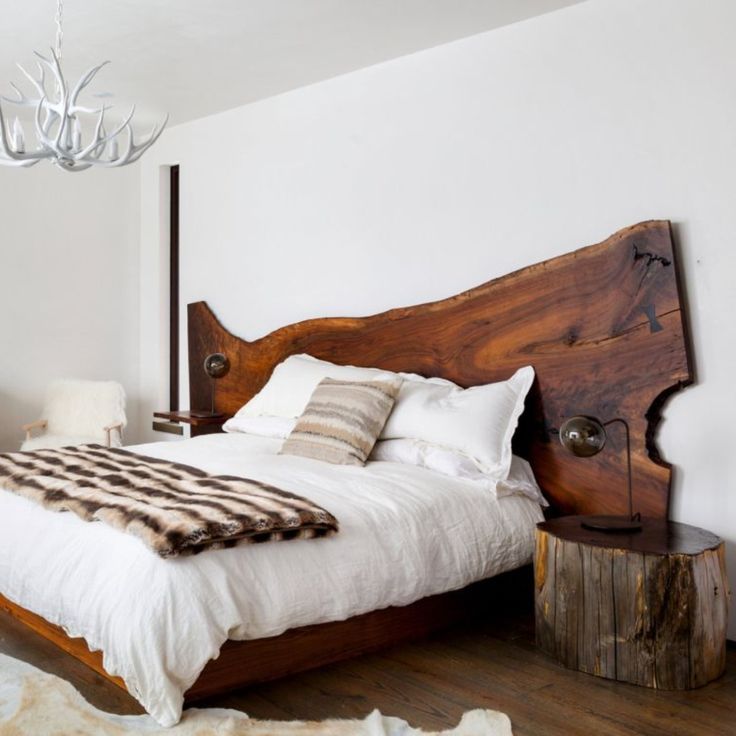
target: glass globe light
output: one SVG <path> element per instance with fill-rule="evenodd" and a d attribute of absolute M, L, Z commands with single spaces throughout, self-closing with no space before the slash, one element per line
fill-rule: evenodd
<path fill-rule="evenodd" d="M 605 447 L 607 436 L 603 423 L 592 417 L 578 415 L 567 419 L 562 425 L 559 432 L 559 437 L 562 444 L 567 450 L 580 457 L 590 457 L 599 453 Z"/>

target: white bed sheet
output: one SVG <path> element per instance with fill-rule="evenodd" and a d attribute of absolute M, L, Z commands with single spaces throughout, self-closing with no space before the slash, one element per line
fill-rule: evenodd
<path fill-rule="evenodd" d="M 446 477 L 414 466 L 383 462 L 369 463 L 365 468 L 330 465 L 303 458 L 275 455 L 282 441 L 252 436 L 216 434 L 181 442 L 147 444 L 132 449 L 144 454 L 200 467 L 207 471 L 259 479 L 307 497 L 337 516 L 341 532 L 330 538 L 247 545 L 168 560 L 159 558 L 137 539 L 100 523 L 87 523 L 70 513 L 54 513 L 10 492 L 0 490 L 0 594 L 65 629 L 70 636 L 84 636 L 91 648 L 103 650 L 105 670 L 124 679 L 130 691 L 161 725 L 175 725 L 181 715 L 184 694 L 227 639 L 249 639 L 277 635 L 293 627 L 338 620 L 388 606 L 405 605 L 426 596 L 464 587 L 472 582 L 527 564 L 532 557 L 534 525 L 543 518 L 538 504 L 523 496 L 496 497 L 479 483 Z"/>

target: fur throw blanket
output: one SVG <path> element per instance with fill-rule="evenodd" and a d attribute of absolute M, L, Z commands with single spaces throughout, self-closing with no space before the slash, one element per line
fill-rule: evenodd
<path fill-rule="evenodd" d="M 0 487 L 35 501 L 54 511 L 72 511 L 85 521 L 101 521 L 140 538 L 161 557 L 170 557 L 214 547 L 229 547 L 241 542 L 257 542 L 324 536 L 337 531 L 339 523 L 330 513 L 305 498 L 257 481 L 230 476 L 214 476 L 196 468 L 136 454 L 125 450 L 94 445 L 0 454 Z"/>

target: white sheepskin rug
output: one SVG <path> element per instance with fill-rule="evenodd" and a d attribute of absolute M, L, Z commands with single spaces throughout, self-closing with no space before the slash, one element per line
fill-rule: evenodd
<path fill-rule="evenodd" d="M 376 710 L 363 720 L 330 720 L 314 722 L 257 721 L 238 711 L 227 709 L 188 709 L 178 725 L 168 729 L 160 727 L 148 716 L 119 716 L 103 712 L 93 707 L 66 681 L 13 658 L 0 654 L 0 736 L 121 736 L 136 734 L 183 736 L 418 736 L 440 736 L 413 728 L 401 719 L 383 716 Z M 456 728 L 441 732 L 441 736 L 513 736 L 507 715 L 489 710 L 474 710 L 465 713 Z"/>

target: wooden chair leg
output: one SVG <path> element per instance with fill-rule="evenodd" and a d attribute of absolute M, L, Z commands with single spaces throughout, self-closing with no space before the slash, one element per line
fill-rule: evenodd
<path fill-rule="evenodd" d="M 32 429 L 47 429 L 47 420 L 37 420 L 35 421 L 24 425 L 20 428 L 25 432 L 25 440 L 28 441 L 32 439 Z"/>
<path fill-rule="evenodd" d="M 123 433 L 122 435 L 123 422 L 117 422 L 107 426 L 103 428 L 106 436 L 106 446 L 111 448 L 111 434 L 113 430 L 117 430 L 122 445 Z"/>

